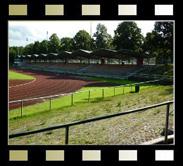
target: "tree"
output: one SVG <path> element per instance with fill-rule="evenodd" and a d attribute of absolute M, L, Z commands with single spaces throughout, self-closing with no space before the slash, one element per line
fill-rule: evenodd
<path fill-rule="evenodd" d="M 23 53 L 25 48 L 22 46 L 18 46 L 20 47 L 16 47 L 17 56 L 19 53 L 19 55 L 23 55 L 21 54 Z"/>
<path fill-rule="evenodd" d="M 111 48 L 111 45 L 112 39 L 111 35 L 107 33 L 107 28 L 105 27 L 106 26 L 99 23 L 97 26 L 96 30 L 97 28 L 97 30 L 95 34 L 92 36 L 96 37 L 95 42 L 96 48 L 98 49 L 103 48 L 107 48 L 107 49 Z"/>
<path fill-rule="evenodd" d="M 34 50 L 33 49 L 34 45 L 35 44 L 31 43 L 27 45 L 26 45 L 22 53 L 24 55 L 26 55 L 31 54 L 29 55 L 35 54 Z"/>
<path fill-rule="evenodd" d="M 72 50 L 83 49 L 88 50 L 92 50 L 92 43 L 93 41 L 91 37 L 88 32 L 87 32 L 84 30 L 80 30 L 74 37 L 72 43 Z"/>
<path fill-rule="evenodd" d="M 12 63 L 13 63 L 15 58 L 16 58 L 17 54 L 17 52 L 15 48 L 16 47 L 9 47 L 9 62 Z"/>
<path fill-rule="evenodd" d="M 59 52 L 60 50 L 61 41 L 60 40 L 56 34 L 55 33 L 51 35 L 49 39 L 49 52 Z"/>
<path fill-rule="evenodd" d="M 145 40 L 143 46 L 143 48 L 145 51 L 150 53 L 156 55 L 157 61 L 166 60 L 171 60 L 172 63 L 173 61 L 173 22 L 155 22 L 153 31 L 146 34 Z"/>
<path fill-rule="evenodd" d="M 141 35 L 141 30 L 137 25 L 135 22 L 123 22 L 121 23 L 120 23 L 115 31 L 114 30 L 115 34 L 113 41 L 113 44 L 114 46 L 117 50 L 122 49 L 127 49 L 137 51 L 142 51 L 141 45 L 142 47 L 143 39 L 144 39 L 142 33 Z"/>
<path fill-rule="evenodd" d="M 170 59 L 172 63 L 173 61 L 173 22 L 155 22 L 154 28 L 153 32 L 155 36 L 155 39 L 157 42 L 155 47 L 159 50 L 159 58 L 162 59 L 163 59 L 167 60 Z"/>
<path fill-rule="evenodd" d="M 61 50 L 64 51 L 71 51 L 72 50 L 71 46 L 72 48 L 72 38 L 67 37 L 63 37 L 62 39 L 61 37 Z"/>
<path fill-rule="evenodd" d="M 39 49 L 40 53 L 48 53 L 48 48 L 49 42 L 47 40 L 43 40 L 40 44 Z"/>
<path fill-rule="evenodd" d="M 155 38 L 155 34 L 151 32 L 148 32 L 146 35 L 145 40 L 144 38 L 144 42 L 142 47 L 144 51 L 150 54 L 152 54 L 156 52 L 157 50 L 155 46 L 156 46 L 156 42 L 157 42 Z"/>
<path fill-rule="evenodd" d="M 39 41 L 35 41 L 34 45 L 33 46 L 33 50 L 34 54 L 40 54 L 41 53 L 40 50 L 40 42 Z"/>

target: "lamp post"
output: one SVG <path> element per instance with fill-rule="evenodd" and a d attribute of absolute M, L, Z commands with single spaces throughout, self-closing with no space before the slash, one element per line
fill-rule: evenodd
<path fill-rule="evenodd" d="M 48 30 L 47 32 L 47 45 L 46 50 L 48 55 Z"/>
<path fill-rule="evenodd" d="M 28 38 L 26 38 L 26 47 L 28 44 Z M 23 60 L 24 62 L 26 61 L 28 60 Z M 28 51 L 27 54 L 28 56 Z M 26 62 L 26 63 L 27 63 L 28 62 Z"/>
<path fill-rule="evenodd" d="M 90 27 L 90 35 L 92 38 L 92 22 L 91 20 Z"/>

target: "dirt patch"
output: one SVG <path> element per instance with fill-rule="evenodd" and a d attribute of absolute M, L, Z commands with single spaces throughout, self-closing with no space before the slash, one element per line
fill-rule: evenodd
<path fill-rule="evenodd" d="M 30 79 L 29 81 L 29 79 L 27 80 L 9 80 L 9 87 L 12 87 L 21 85 L 26 84 L 34 80 Z"/>

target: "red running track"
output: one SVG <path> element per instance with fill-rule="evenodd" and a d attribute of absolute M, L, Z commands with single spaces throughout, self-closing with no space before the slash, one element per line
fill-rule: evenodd
<path fill-rule="evenodd" d="M 11 69 L 11 71 L 20 73 L 32 76 L 36 78 L 36 80 L 29 82 L 29 83 L 18 86 L 13 87 L 9 87 L 9 101 L 12 101 L 25 99 L 42 97 L 47 96 L 56 95 L 66 93 L 74 92 L 86 86 L 114 86 L 117 84 L 106 83 L 95 81 L 89 81 L 71 76 L 61 74 L 59 77 L 56 73 L 37 71 L 33 70 L 21 69 Z M 23 103 L 23 106 L 26 106 L 31 105 L 45 101 L 44 99 L 40 100 L 27 101 Z M 19 102 L 17 103 L 13 103 L 9 104 L 9 110 L 15 109 L 20 107 L 21 103 Z"/>

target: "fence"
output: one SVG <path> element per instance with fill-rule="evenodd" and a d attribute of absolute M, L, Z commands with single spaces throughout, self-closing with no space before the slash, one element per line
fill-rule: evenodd
<path fill-rule="evenodd" d="M 52 109 L 52 99 L 57 97 L 66 96 L 70 95 L 71 97 L 71 104 L 69 105 L 73 106 L 74 104 L 74 94 L 84 93 L 88 93 L 87 101 L 90 102 L 91 96 L 91 92 L 97 91 L 101 90 L 102 92 L 101 99 L 104 99 L 105 97 L 105 90 L 112 88 L 113 90 L 113 94 L 115 97 L 116 93 L 116 88 L 118 88 L 123 87 L 122 94 L 126 93 L 125 92 L 125 87 L 131 87 L 131 91 L 132 91 L 132 87 L 138 85 L 140 85 L 150 83 L 154 83 L 160 81 L 158 80 L 154 80 L 150 81 L 140 82 L 138 83 L 128 84 L 117 86 L 102 88 L 92 90 L 88 90 L 71 93 L 68 93 L 57 95 L 43 97 L 27 99 L 12 101 L 9 102 L 9 104 L 17 103 L 21 103 L 20 108 L 20 116 L 23 117 L 23 103 L 29 101 L 45 99 L 49 100 L 49 111 L 53 110 Z"/>
<path fill-rule="evenodd" d="M 121 116 L 128 114 L 135 113 L 141 111 L 146 111 L 150 109 L 162 106 L 167 105 L 166 113 L 165 128 L 165 136 L 164 143 L 167 144 L 168 142 L 167 138 L 168 134 L 168 127 L 170 111 L 170 104 L 174 103 L 174 101 L 168 101 L 161 103 L 145 107 L 131 110 L 130 111 L 122 112 L 114 114 L 112 114 L 104 116 L 97 117 L 89 119 L 78 121 L 66 124 L 56 125 L 58 126 L 53 126 L 36 130 L 35 130 L 19 133 L 9 135 L 9 139 L 14 138 L 22 136 L 30 135 L 32 134 L 39 133 L 47 131 L 52 130 L 63 128 L 65 128 L 65 143 L 66 145 L 69 144 L 69 127 L 81 124 L 97 121 L 114 117 Z"/>

